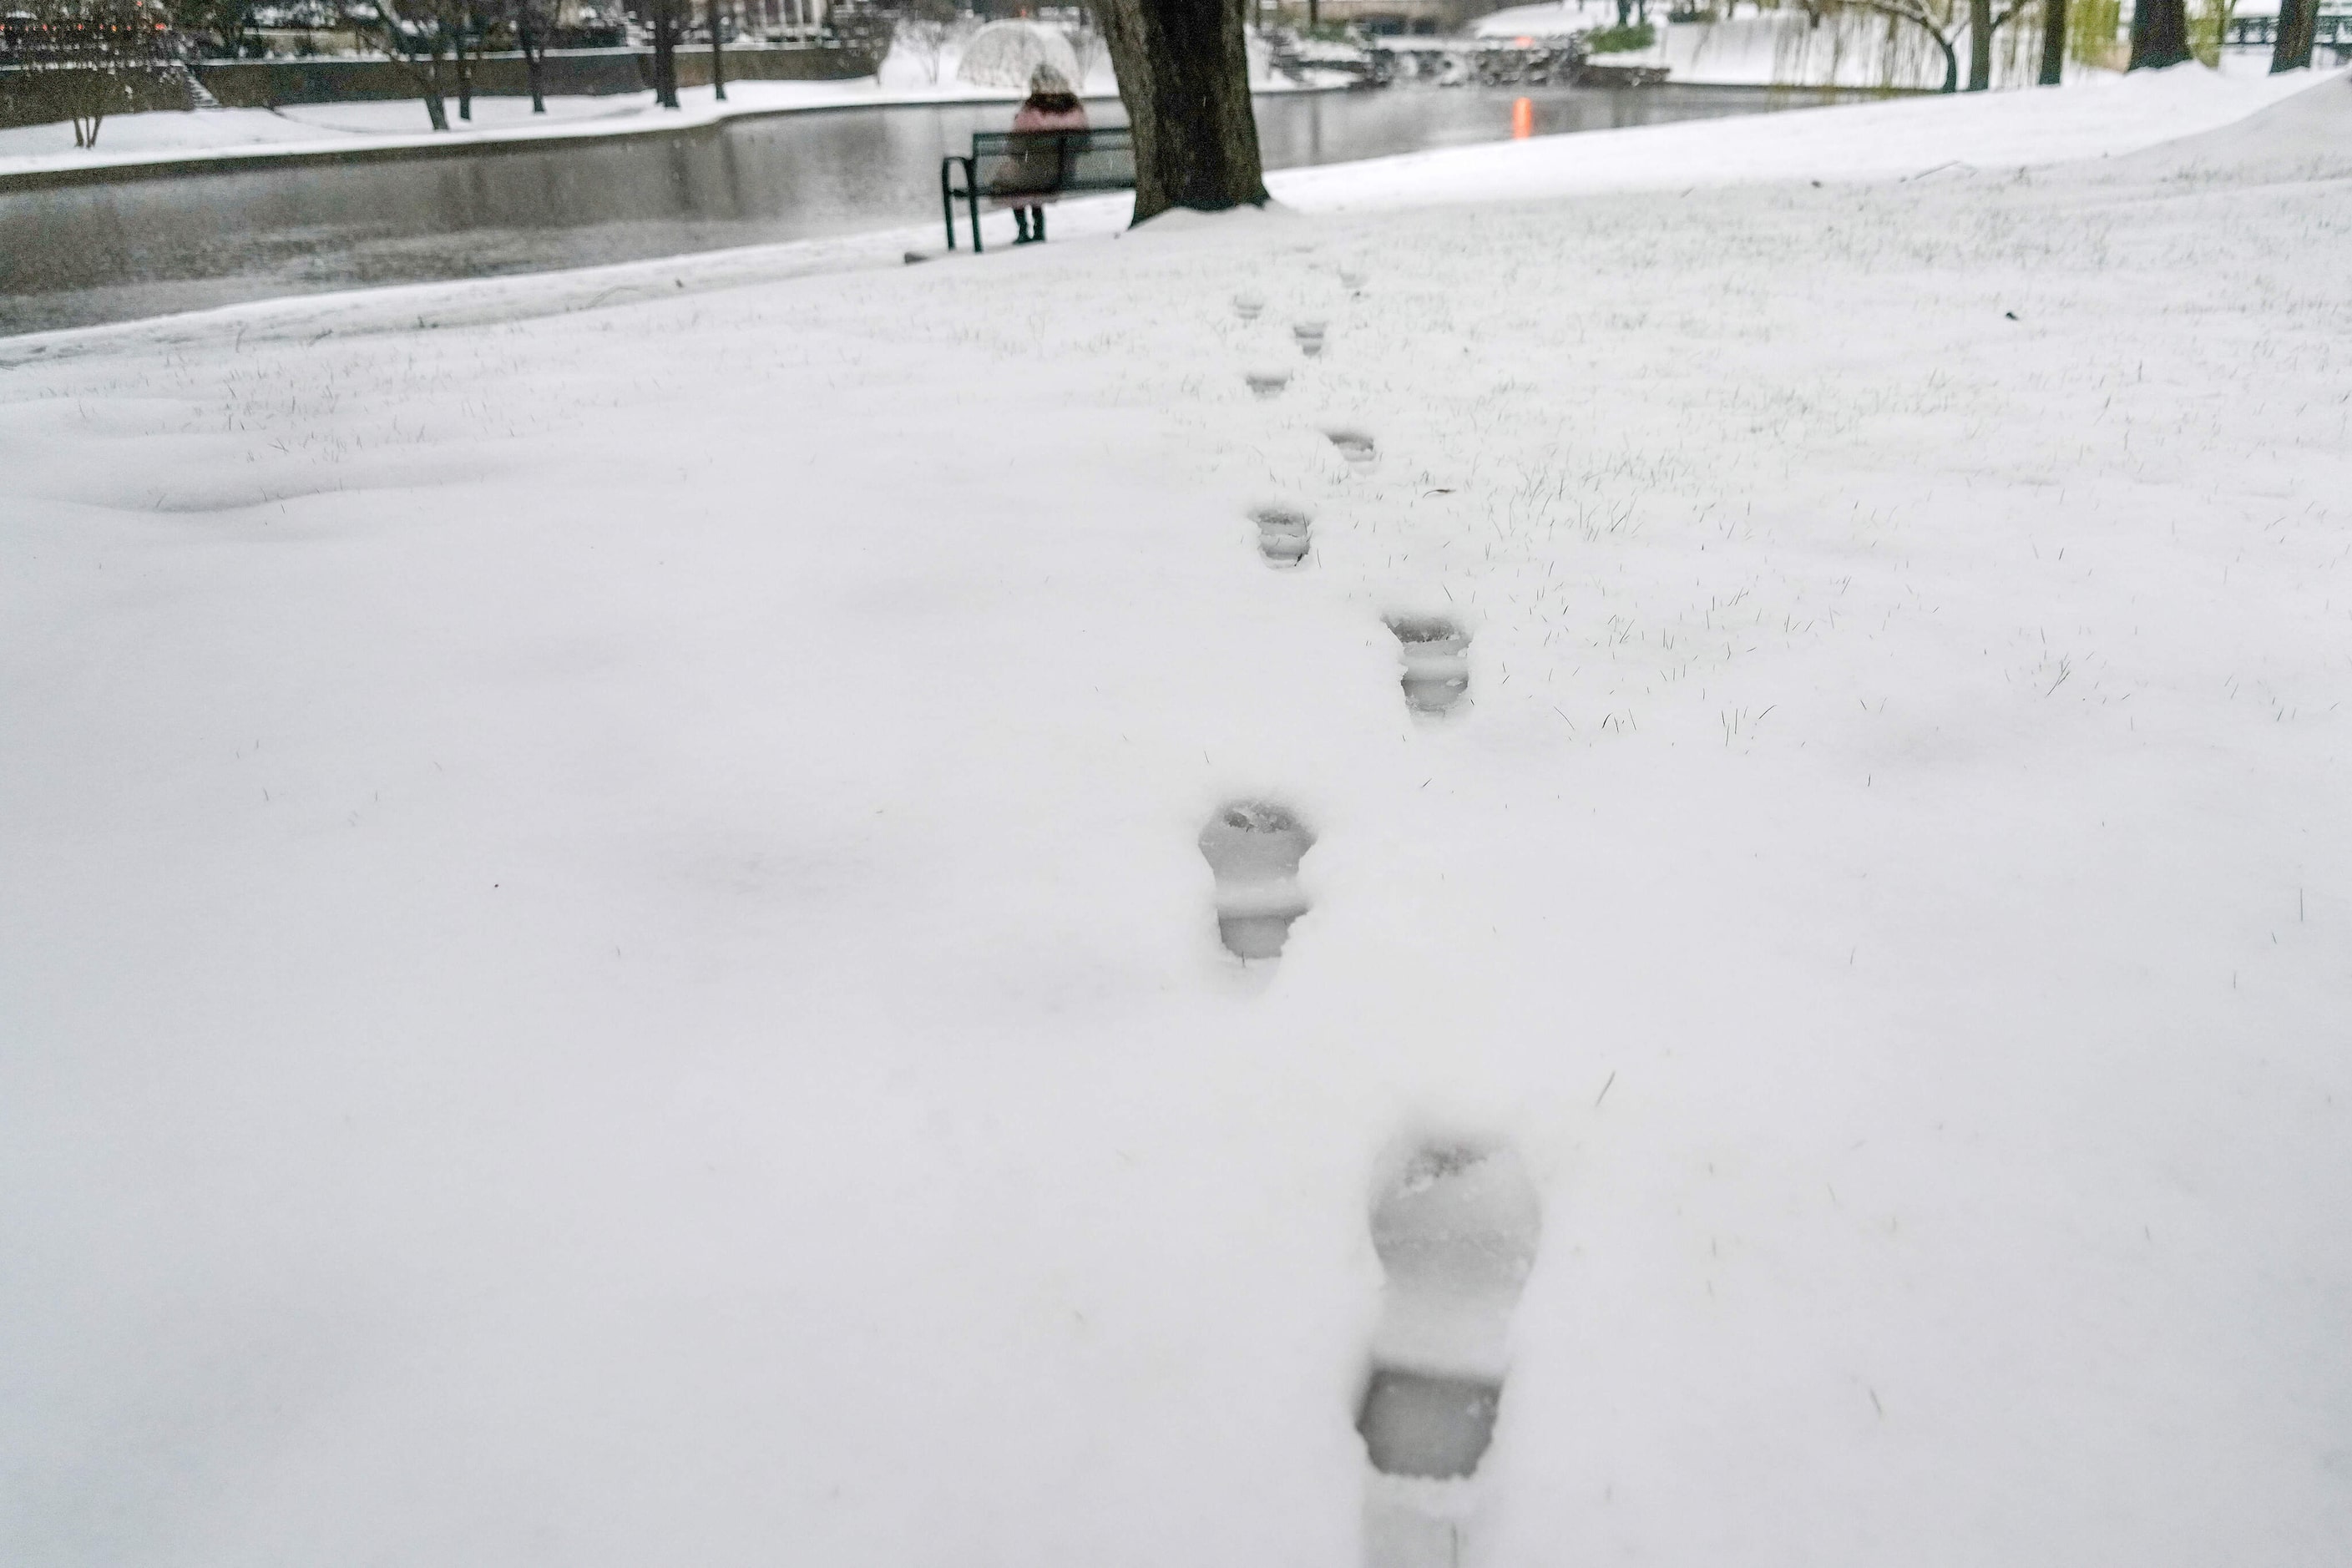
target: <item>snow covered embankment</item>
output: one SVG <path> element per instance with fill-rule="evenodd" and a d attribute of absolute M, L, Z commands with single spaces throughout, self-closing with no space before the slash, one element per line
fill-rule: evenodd
<path fill-rule="evenodd" d="M 2347 1406 L 2352 838 L 2343 800 L 2349 324 L 2336 278 L 2352 94 L 2334 82 L 2210 139 L 2079 168 L 1198 223 L 961 262 L 766 284 L 524 322 L 321 341 L 100 333 L 0 383 L 12 521 L 1 559 L 0 1204 L 8 1562 L 1097 1563 L 1356 1562 L 1371 1462 L 1358 1421 L 1410 1451 L 1363 1402 L 1376 1369 L 1492 1380 L 1488 1351 L 1401 1352 L 1412 1230 L 1383 1184 L 1424 1151 L 1514 1149 L 1541 1223 L 1508 1325 L 1475 1547 L 1485 1563 L 2319 1563 L 2352 1531 L 2336 1433 Z M 1235 800 L 1278 803 L 1312 835 L 1279 962 L 1243 966 L 1223 948 L 1202 826 Z M 1444 620 L 1468 636 L 1463 700 L 1417 714 L 1397 626 Z M 1305 561 L 1277 570 L 1253 511 L 1308 516 Z M 1486 1215 L 1507 1258 L 1532 1233 L 1518 1196 Z M 1868 110 L 1841 122 L 1864 165 L 1888 127 Z M 1767 127 L 1715 123 L 1721 164 Z M 1492 190 L 1537 165 L 1497 148 Z"/>

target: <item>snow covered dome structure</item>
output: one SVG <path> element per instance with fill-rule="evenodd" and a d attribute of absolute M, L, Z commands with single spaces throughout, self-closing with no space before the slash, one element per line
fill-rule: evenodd
<path fill-rule="evenodd" d="M 957 74 L 959 80 L 974 85 L 1027 90 L 1034 68 L 1041 64 L 1052 64 L 1077 91 L 1083 89 L 1082 73 L 1073 47 L 1059 32 L 1029 21 L 1008 20 L 988 23 L 974 34 L 962 53 Z"/>

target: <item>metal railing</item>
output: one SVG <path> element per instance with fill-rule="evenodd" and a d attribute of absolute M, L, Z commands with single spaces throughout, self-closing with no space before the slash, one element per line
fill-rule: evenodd
<path fill-rule="evenodd" d="M 2276 42 L 2278 19 L 2274 15 L 2232 18 L 2227 28 L 2228 43 L 2242 46 L 2270 46 Z M 2320 46 L 2342 49 L 2352 49 L 2352 12 L 2318 15 L 2315 22 L 2315 43 Z"/>

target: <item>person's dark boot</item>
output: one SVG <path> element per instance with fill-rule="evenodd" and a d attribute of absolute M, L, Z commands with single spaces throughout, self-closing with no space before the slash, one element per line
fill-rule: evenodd
<path fill-rule="evenodd" d="M 1027 208 L 1013 207 L 1016 221 L 1017 234 L 1015 244 L 1024 244 L 1031 242 L 1032 237 L 1029 225 Z"/>
<path fill-rule="evenodd" d="M 1045 211 L 1042 206 L 1034 210 L 1034 237 L 1036 242 L 1044 242 L 1046 237 Z"/>

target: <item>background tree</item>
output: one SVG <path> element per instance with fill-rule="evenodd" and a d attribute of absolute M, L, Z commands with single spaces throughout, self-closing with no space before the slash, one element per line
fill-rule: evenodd
<path fill-rule="evenodd" d="M 654 52 L 654 84 L 658 107 L 674 110 L 681 108 L 677 94 L 676 55 L 680 31 L 680 7 L 685 0 L 650 0 L 646 12 L 652 29 Z"/>
<path fill-rule="evenodd" d="M 1957 37 L 1959 21 L 1953 0 L 1856 0 L 1859 8 L 1884 16 L 1899 24 L 1906 23 L 1926 33 L 1941 55 L 1945 64 L 1945 78 L 1938 90 L 1948 94 L 1957 90 L 1958 83 Z"/>
<path fill-rule="evenodd" d="M 938 83 L 942 55 L 948 43 L 955 37 L 959 24 L 955 0 L 906 0 L 894 16 L 893 44 L 923 67 L 928 82 Z"/>
<path fill-rule="evenodd" d="M 548 38 L 556 26 L 556 0 L 503 0 L 504 17 L 513 31 L 515 45 L 525 59 L 527 86 L 534 114 L 545 114 L 543 65 Z"/>
<path fill-rule="evenodd" d="M 351 24 L 370 47 L 392 61 L 415 84 L 434 132 L 446 132 L 450 127 L 445 100 L 453 83 L 446 65 L 463 9 L 457 0 L 372 0 L 372 11 L 350 13 Z"/>
<path fill-rule="evenodd" d="M 723 44 L 724 19 L 721 0 L 708 0 L 707 12 L 710 34 L 712 83 L 716 101 L 723 101 L 727 99 Z"/>
<path fill-rule="evenodd" d="M 2075 63 L 2102 69 L 2120 71 L 2128 61 L 2128 44 L 2123 38 L 2121 0 L 2066 0 L 2067 58 Z"/>
<path fill-rule="evenodd" d="M 474 56 L 479 53 L 478 34 L 479 24 L 474 0 L 457 0 L 446 7 L 453 18 L 450 29 L 460 119 L 469 122 L 471 118 Z"/>
<path fill-rule="evenodd" d="M 1086 81 L 1108 54 L 1098 15 L 1100 0 L 1078 0 L 1072 7 L 1077 14 L 1078 25 L 1065 31 L 1064 36 L 1070 45 L 1080 68 L 1080 80 L 1073 86 L 1083 94 Z M 1259 0 L 1249 0 L 1254 10 Z"/>
<path fill-rule="evenodd" d="M 890 48 L 895 30 L 895 17 L 869 0 L 832 0 L 825 9 L 825 29 L 847 53 L 867 58 L 870 71 L 877 75 Z"/>
<path fill-rule="evenodd" d="M 173 26 L 202 54 L 215 58 L 246 58 L 262 53 L 261 41 L 253 34 L 253 0 L 172 0 L 169 9 Z"/>
<path fill-rule="evenodd" d="M 2005 9 L 1996 11 L 1991 0 L 1969 0 L 1969 30 L 1970 59 L 1968 90 L 1979 91 L 1989 89 L 1993 61 L 1993 39 L 1996 33 L 2017 17 L 2031 0 L 2015 0 Z"/>
<path fill-rule="evenodd" d="M 1896 58 L 1893 47 L 1906 25 L 1925 37 L 1943 63 L 1942 79 L 1937 89 L 1948 94 L 1961 89 L 1960 56 L 1964 38 L 1968 54 L 1967 91 L 1988 90 L 1997 57 L 1997 37 L 2031 10 L 2037 0 L 1801 0 L 1811 27 L 1818 28 L 1825 16 L 1860 12 L 1887 18 L 1891 26 L 1887 42 L 1890 72 Z M 2062 19 L 2056 43 L 2063 52 L 2067 37 Z"/>
<path fill-rule="evenodd" d="M 2208 67 L 2219 68 L 2235 16 L 2238 0 L 2202 0 L 2189 15 L 2189 45 L 2193 58 Z"/>
<path fill-rule="evenodd" d="M 1174 207 L 1218 211 L 1240 205 L 1264 205 L 1266 195 L 1250 92 L 1244 23 L 1250 0 L 1103 0 L 1097 13 L 1133 132 L 1138 174 L 1134 219 L 1139 223 Z"/>
<path fill-rule="evenodd" d="M 2038 84 L 2045 86 L 2062 85 L 2068 39 L 2068 0 L 2043 0 L 2043 27 Z"/>
<path fill-rule="evenodd" d="M 2317 0 L 2281 0 L 2271 71 L 2274 73 L 2310 68 L 2315 47 L 2318 8 Z"/>
<path fill-rule="evenodd" d="M 2127 69 L 2163 68 L 2191 59 L 2185 0 L 2137 0 L 2131 25 L 2131 48 Z"/>
<path fill-rule="evenodd" d="M 108 114 L 134 108 L 139 87 L 148 80 L 184 74 L 183 46 L 162 5 L 143 0 L 32 0 L 6 17 L 5 46 L 0 59 L 33 75 L 71 122 L 77 148 L 93 148 Z"/>

